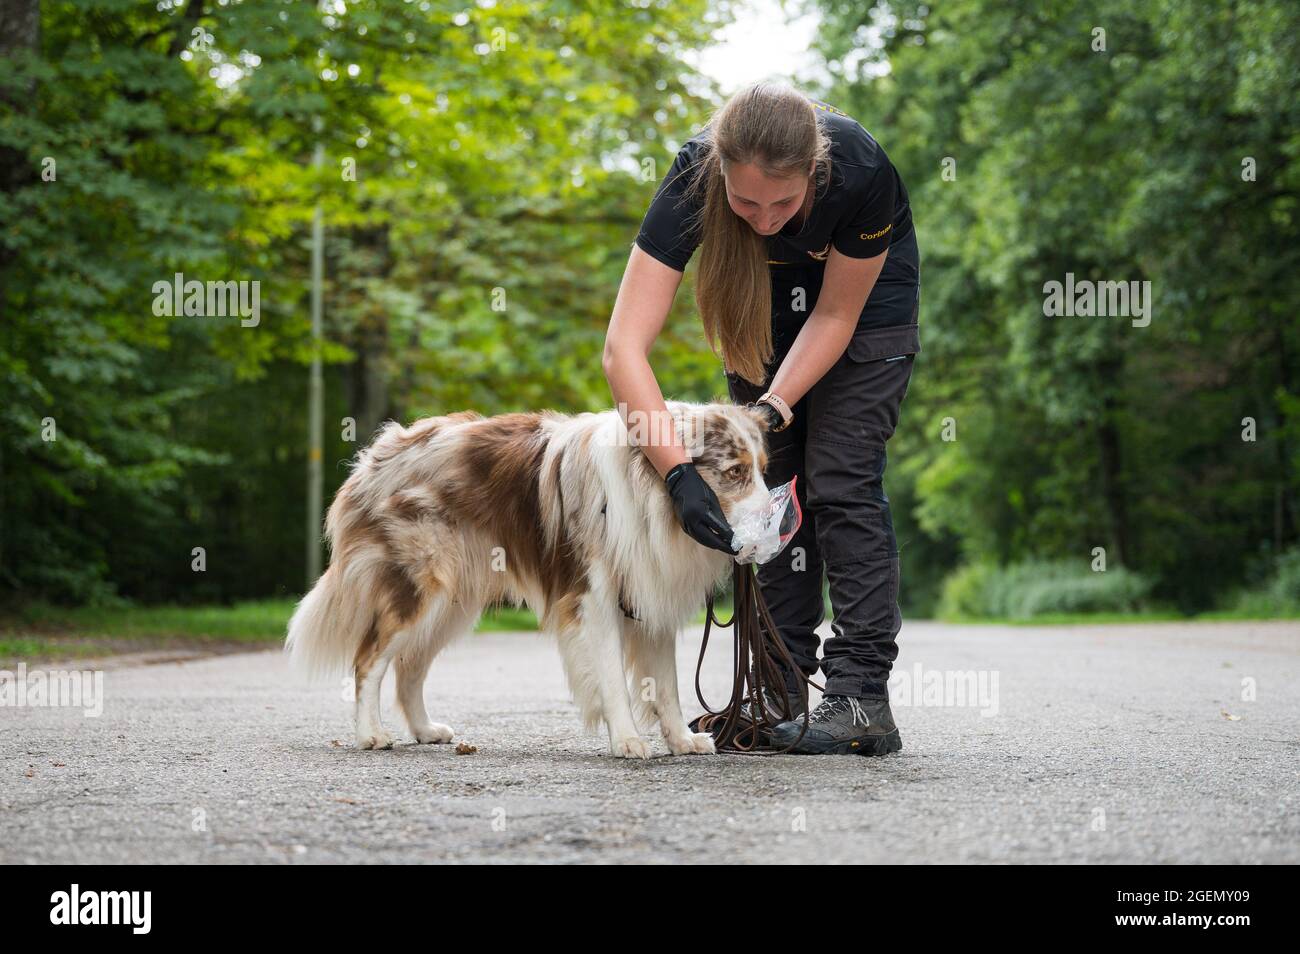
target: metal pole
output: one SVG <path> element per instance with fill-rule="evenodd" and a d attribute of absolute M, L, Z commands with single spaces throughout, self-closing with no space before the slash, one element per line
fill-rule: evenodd
<path fill-rule="evenodd" d="M 307 501 L 307 590 L 312 587 L 321 574 L 323 416 L 323 384 L 320 346 L 322 338 L 323 285 L 323 211 L 318 199 L 313 212 L 311 258 L 311 323 L 313 347 L 313 356 L 310 369 Z M 313 158 L 313 167 L 318 170 L 324 165 L 324 151 L 318 137 Z M 314 121 L 313 128 L 319 134 L 321 122 L 318 116 Z"/>

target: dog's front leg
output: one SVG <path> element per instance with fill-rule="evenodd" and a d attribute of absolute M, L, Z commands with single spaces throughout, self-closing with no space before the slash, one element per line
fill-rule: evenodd
<path fill-rule="evenodd" d="M 597 684 L 603 717 L 609 732 L 610 751 L 615 757 L 650 759 L 650 746 L 640 735 L 634 719 L 628 692 L 622 643 L 622 628 L 617 617 L 596 607 L 594 599 L 588 605 L 580 637 L 590 654 L 593 675 Z"/>
<path fill-rule="evenodd" d="M 652 680 L 655 709 L 665 741 L 673 755 L 697 754 L 716 754 L 712 736 L 707 733 L 691 733 L 685 720 L 680 705 L 676 659 L 676 633 L 642 635 L 643 644 L 640 654 L 645 670 L 643 674 Z"/>

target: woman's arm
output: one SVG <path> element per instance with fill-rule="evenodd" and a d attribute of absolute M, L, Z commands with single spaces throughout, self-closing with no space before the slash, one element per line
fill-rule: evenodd
<path fill-rule="evenodd" d="M 683 273 L 663 264 L 634 244 L 618 292 L 607 334 L 602 361 L 604 371 L 616 403 L 623 408 L 630 432 L 665 437 L 664 442 L 652 439 L 636 441 L 662 478 L 677 464 L 691 459 L 673 427 L 658 425 L 670 419 L 662 393 L 648 360 L 649 353 L 666 320 Z"/>
<path fill-rule="evenodd" d="M 800 331 L 774 377 L 770 389 L 792 408 L 839 359 L 847 348 L 866 302 L 883 267 L 887 252 L 865 259 L 845 256 L 833 247 L 827 259 L 822 287 L 812 313 Z"/>

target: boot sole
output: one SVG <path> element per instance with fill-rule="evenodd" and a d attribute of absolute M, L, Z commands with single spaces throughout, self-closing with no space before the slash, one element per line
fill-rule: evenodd
<path fill-rule="evenodd" d="M 839 741 L 832 743 L 820 743 L 807 739 L 801 740 L 797 749 L 789 754 L 819 754 L 875 756 L 888 754 L 902 750 L 901 734 L 895 729 L 887 734 Z M 781 747 L 784 743 L 773 741 L 774 746 Z"/>

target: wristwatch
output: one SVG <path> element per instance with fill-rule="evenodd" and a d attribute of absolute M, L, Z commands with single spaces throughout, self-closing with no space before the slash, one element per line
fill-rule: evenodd
<path fill-rule="evenodd" d="M 793 415 L 791 410 L 784 400 L 770 390 L 761 395 L 755 403 L 766 403 L 773 407 L 778 413 L 782 422 L 779 426 L 773 429 L 775 433 L 786 429 L 792 421 Z"/>

